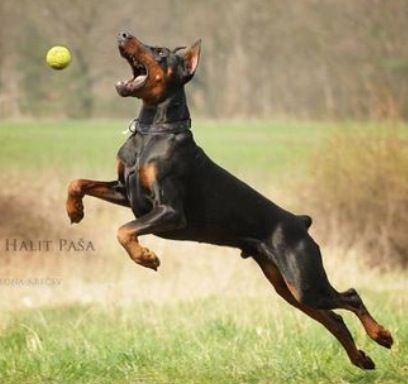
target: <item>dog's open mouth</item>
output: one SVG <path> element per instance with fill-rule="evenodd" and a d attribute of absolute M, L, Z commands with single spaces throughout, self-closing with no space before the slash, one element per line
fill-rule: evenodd
<path fill-rule="evenodd" d="M 135 57 L 126 55 L 126 54 L 121 52 L 122 56 L 126 59 L 131 67 L 134 76 L 130 79 L 125 81 L 120 81 L 116 84 L 116 88 L 120 96 L 129 96 L 133 95 L 136 91 L 140 90 L 145 84 L 148 78 L 148 70 L 146 66 L 142 62 L 138 61 Z"/>

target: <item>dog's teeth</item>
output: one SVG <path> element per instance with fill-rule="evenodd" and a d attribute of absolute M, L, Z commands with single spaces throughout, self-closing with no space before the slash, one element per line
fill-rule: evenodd
<path fill-rule="evenodd" d="M 138 76 L 134 79 L 135 86 L 136 85 L 138 85 L 142 83 L 146 80 L 147 76 L 148 75 L 140 75 Z"/>

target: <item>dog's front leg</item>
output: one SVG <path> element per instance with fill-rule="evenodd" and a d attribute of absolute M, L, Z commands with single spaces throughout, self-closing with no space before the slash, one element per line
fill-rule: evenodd
<path fill-rule="evenodd" d="M 72 223 L 77 223 L 81 221 L 84 216 L 84 208 L 82 199 L 86 195 L 96 197 L 114 204 L 116 204 L 128 207 L 130 206 L 126 193 L 124 177 L 124 164 L 119 159 L 117 162 L 117 168 L 118 180 L 109 182 L 80 179 L 75 180 L 70 183 L 68 187 L 68 194 L 66 204 L 66 211 Z"/>
<path fill-rule="evenodd" d="M 81 221 L 84 216 L 84 208 L 82 199 L 86 195 L 93 196 L 118 205 L 126 206 L 130 205 L 126 195 L 124 185 L 119 181 L 112 181 L 108 182 L 80 179 L 72 181 L 69 185 L 66 206 L 67 213 L 72 223 L 77 223 Z"/>
<path fill-rule="evenodd" d="M 171 179 L 169 178 L 160 185 L 156 185 L 153 189 L 156 190 L 155 197 L 156 203 L 153 209 L 145 215 L 120 227 L 117 234 L 118 240 L 128 253 L 132 260 L 141 265 L 154 270 L 158 268 L 160 261 L 156 255 L 148 249 L 141 246 L 138 240 L 139 235 L 160 233 L 183 228 L 187 225 L 179 190 L 175 187 L 177 183 L 173 183 Z"/>

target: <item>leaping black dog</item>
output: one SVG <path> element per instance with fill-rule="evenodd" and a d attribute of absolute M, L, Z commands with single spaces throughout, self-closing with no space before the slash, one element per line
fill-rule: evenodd
<path fill-rule="evenodd" d="M 393 342 L 391 334 L 370 315 L 357 292 L 353 288 L 341 293 L 331 286 L 324 270 L 319 247 L 307 232 L 312 220 L 307 216 L 297 216 L 281 208 L 211 161 L 195 142 L 190 129 L 190 116 L 183 87 L 195 74 L 200 58 L 200 40 L 189 49 L 179 48 L 172 50 L 162 47 L 152 47 L 144 44 L 126 31 L 117 35 L 120 54 L 129 62 L 133 73 L 132 79 L 117 83 L 116 88 L 120 96 L 134 96 L 143 100 L 143 108 L 133 126 L 133 133 L 118 152 L 118 180 L 106 182 L 79 179 L 71 182 L 68 189 L 67 211 L 72 223 L 79 223 L 84 215 L 82 198 L 88 195 L 131 208 L 137 219 L 122 226 L 118 231 L 118 240 L 135 262 L 143 266 L 156 270 L 160 263 L 156 255 L 138 242 L 138 235 L 153 234 L 164 238 L 196 241 L 238 248 L 244 257 L 253 257 L 278 293 L 288 302 L 325 326 L 344 347 L 352 363 L 363 369 L 374 369 L 374 363 L 363 351 L 358 350 L 348 329 L 340 316 L 331 309 L 345 309 L 354 312 L 360 320 L 369 336 L 380 345 L 390 349 Z"/>

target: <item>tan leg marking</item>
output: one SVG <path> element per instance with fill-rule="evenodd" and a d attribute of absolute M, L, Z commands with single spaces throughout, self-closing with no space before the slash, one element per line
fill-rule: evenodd
<path fill-rule="evenodd" d="M 127 228 L 124 226 L 118 230 L 117 238 L 121 245 L 125 248 L 129 255 L 132 260 L 141 265 L 148 268 L 152 269 L 156 271 L 160 264 L 159 258 L 151 251 L 148 248 L 142 247 L 138 241 L 138 237 L 133 234 L 130 234 Z"/>

